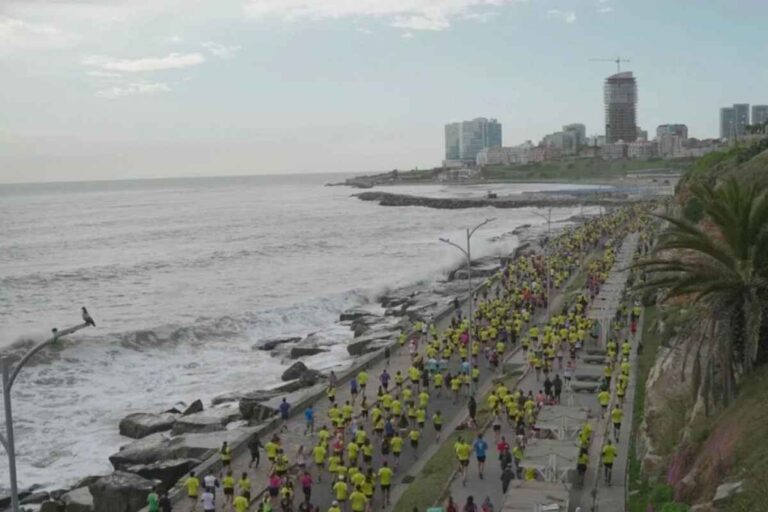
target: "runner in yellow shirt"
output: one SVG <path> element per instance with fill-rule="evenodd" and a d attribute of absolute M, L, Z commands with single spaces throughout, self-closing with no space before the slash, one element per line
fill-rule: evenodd
<path fill-rule="evenodd" d="M 616 446 L 611 443 L 610 439 L 608 439 L 602 450 L 602 460 L 604 467 L 604 477 L 606 485 L 611 485 L 612 467 L 618 452 Z"/>
<path fill-rule="evenodd" d="M 378 470 L 378 474 L 380 485 L 382 492 L 382 497 L 383 501 L 382 506 L 387 507 L 390 503 L 390 491 L 393 474 L 392 469 L 388 467 L 387 461 L 382 461 L 382 467 Z"/>

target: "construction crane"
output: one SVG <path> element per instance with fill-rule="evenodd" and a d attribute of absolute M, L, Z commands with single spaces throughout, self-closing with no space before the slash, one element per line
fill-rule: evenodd
<path fill-rule="evenodd" d="M 612 62 L 616 63 L 617 67 L 617 73 L 620 73 L 620 67 L 622 62 L 628 63 L 631 62 L 629 59 L 625 59 L 617 56 L 615 59 L 610 59 L 594 58 L 589 60 L 591 61 L 608 62 Z"/>

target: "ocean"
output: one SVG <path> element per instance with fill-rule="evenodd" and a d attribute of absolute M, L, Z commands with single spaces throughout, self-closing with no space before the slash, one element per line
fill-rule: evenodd
<path fill-rule="evenodd" d="M 60 329 L 80 323 L 80 306 L 87 306 L 97 324 L 37 356 L 21 373 L 13 392 L 20 486 L 61 487 L 87 475 L 111 472 L 108 456 L 130 440 L 118 435 L 118 421 L 130 412 L 160 412 L 180 401 L 207 400 L 228 391 L 261 389 L 277 383 L 288 364 L 252 347 L 259 340 L 276 336 L 303 336 L 315 332 L 330 345 L 332 351 L 305 359 L 309 367 L 325 368 L 350 362 L 344 344 L 353 334 L 337 322 L 340 312 L 353 306 L 373 306 L 384 291 L 400 286 L 435 280 L 460 264 L 461 253 L 437 241 L 440 236 L 462 242 L 463 229 L 490 217 L 497 218 L 473 237 L 473 256 L 510 253 L 518 241 L 508 233 L 520 225 L 545 223 L 532 209 L 497 209 L 439 210 L 418 207 L 390 208 L 352 198 L 354 188 L 322 186 L 348 175 L 300 175 L 173 179 L 0 186 L 0 350 L 18 349 L 46 338 L 54 326 Z M 391 191 L 434 196 L 479 196 L 491 189 L 499 194 L 572 188 L 579 186 L 551 184 L 508 184 L 488 186 L 397 186 Z M 553 210 L 553 222 L 578 214 L 578 207 Z M 9 484 L 5 455 L 0 458 L 0 490 Z"/>

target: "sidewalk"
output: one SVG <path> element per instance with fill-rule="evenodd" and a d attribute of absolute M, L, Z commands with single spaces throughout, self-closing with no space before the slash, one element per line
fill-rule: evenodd
<path fill-rule="evenodd" d="M 572 488 L 570 510 L 574 511 L 577 506 L 581 506 L 582 510 L 618 512 L 625 509 L 625 474 L 629 440 L 629 434 L 631 430 L 635 380 L 636 344 L 633 344 L 633 349 L 630 354 L 630 378 L 624 402 L 622 423 L 617 445 L 618 451 L 612 474 L 612 485 L 608 486 L 604 483 L 601 462 L 601 452 L 605 440 L 609 435 L 613 442 L 613 428 L 607 415 L 602 417 L 596 394 L 576 394 L 577 403 L 590 408 L 598 419 L 598 425 L 595 429 L 589 453 L 590 459 L 583 488 Z M 627 269 L 631 263 L 637 248 L 639 233 L 632 233 L 625 241 L 619 253 L 608 281 L 610 285 L 603 288 L 600 295 L 605 295 L 604 299 L 594 301 L 604 310 L 596 313 L 612 319 L 620 304 L 621 292 L 625 288 L 629 273 Z M 616 399 L 616 383 L 619 369 L 617 364 L 611 382 L 611 409 Z"/>

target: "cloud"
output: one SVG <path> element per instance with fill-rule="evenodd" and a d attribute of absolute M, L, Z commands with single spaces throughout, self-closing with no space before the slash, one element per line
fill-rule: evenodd
<path fill-rule="evenodd" d="M 566 23 L 570 24 L 576 22 L 576 14 L 572 11 L 562 11 L 558 9 L 551 9 L 547 11 L 547 15 L 551 17 L 560 19 Z"/>
<path fill-rule="evenodd" d="M 239 46 L 228 46 L 216 42 L 208 41 L 202 43 L 202 46 L 207 49 L 208 52 L 217 57 L 223 59 L 230 59 L 243 47 Z"/>
<path fill-rule="evenodd" d="M 202 54 L 198 53 L 183 54 L 171 53 L 163 57 L 151 57 L 136 59 L 119 59 L 102 56 L 93 56 L 83 59 L 82 63 L 87 66 L 98 67 L 104 70 L 132 73 L 173 69 L 179 69 L 202 64 L 206 59 Z"/>
<path fill-rule="evenodd" d="M 365 35 L 372 35 L 374 32 L 371 30 L 365 27 L 359 27 L 355 29 L 358 32 Z"/>
<path fill-rule="evenodd" d="M 411 30 L 417 30 L 440 31 L 450 28 L 450 23 L 447 19 L 440 17 L 431 17 L 416 15 L 396 18 L 391 24 L 393 27 Z"/>
<path fill-rule="evenodd" d="M 23 20 L 0 15 L 0 54 L 23 50 L 56 48 L 64 46 L 71 41 L 73 37 L 54 26 L 27 22 Z"/>
<path fill-rule="evenodd" d="M 474 13 L 484 17 L 484 13 L 475 13 L 477 9 L 499 8 L 527 1 L 528 0 L 247 0 L 245 7 L 246 15 L 254 19 L 264 19 L 275 18 L 289 22 L 307 19 L 312 20 L 354 18 L 375 18 L 398 28 L 433 31 L 450 29 L 453 19 L 466 18 Z"/>
<path fill-rule="evenodd" d="M 602 14 L 607 13 L 613 12 L 614 10 L 614 8 L 610 6 L 604 5 L 606 6 L 599 7 L 597 10 L 597 12 Z"/>
<path fill-rule="evenodd" d="M 171 92 L 171 88 L 167 84 L 158 82 L 148 83 L 150 82 L 136 82 L 119 86 L 115 86 L 110 88 L 97 91 L 96 95 L 103 98 L 113 99 L 138 95 L 153 95 Z"/>
<path fill-rule="evenodd" d="M 472 20 L 477 21 L 481 23 L 486 23 L 495 17 L 497 13 L 490 11 L 484 12 L 471 12 L 463 16 L 464 19 Z"/>
<path fill-rule="evenodd" d="M 120 78 L 124 75 L 117 73 L 94 70 L 86 72 L 87 75 L 98 78 Z"/>
<path fill-rule="evenodd" d="M 415 37 L 414 34 L 413 34 L 409 32 L 404 32 L 406 33 L 402 33 L 400 37 L 406 39 L 411 39 Z"/>

